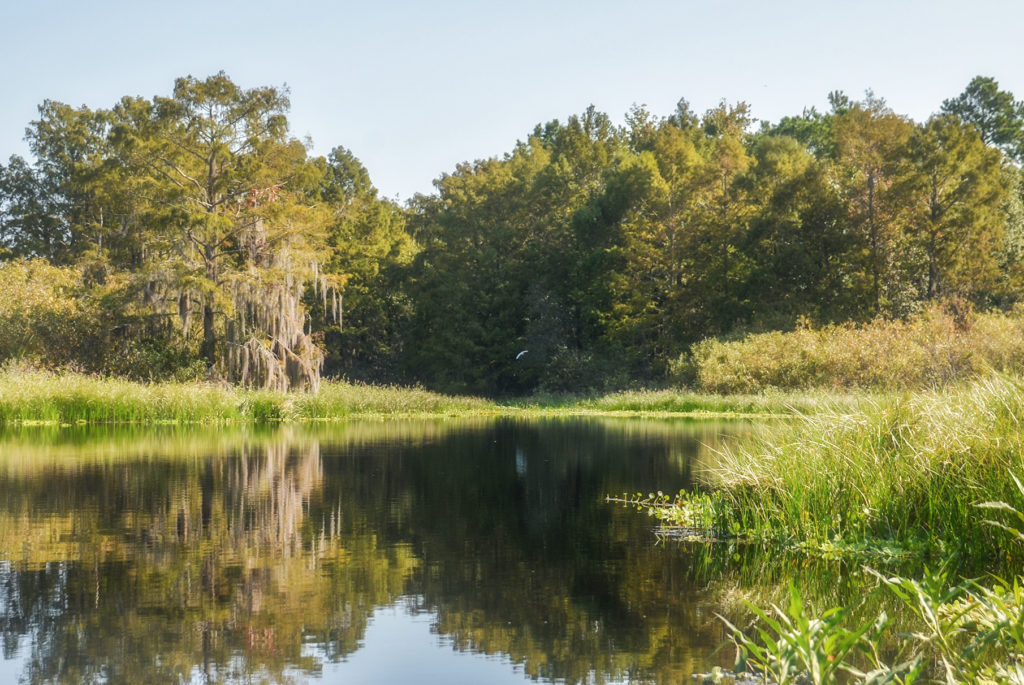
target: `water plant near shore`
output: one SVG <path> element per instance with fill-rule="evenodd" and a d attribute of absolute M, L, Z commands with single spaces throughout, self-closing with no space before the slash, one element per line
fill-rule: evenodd
<path fill-rule="evenodd" d="M 814 616 L 792 584 L 786 610 L 773 603 L 768 610 L 746 603 L 756 619 L 756 626 L 743 629 L 719 615 L 730 631 L 737 655 L 735 671 L 739 676 L 731 680 L 720 674 L 703 682 L 832 683 L 842 673 L 851 681 L 875 685 L 923 682 L 1024 684 L 1024 577 L 1017 575 L 1010 581 L 991 575 L 986 581 L 956 580 L 953 574 L 954 559 L 950 559 L 937 570 L 924 569 L 916 579 L 864 569 L 876 581 L 875 590 L 861 598 L 882 593 L 897 600 L 904 616 L 898 629 L 884 610 L 871 616 L 855 618 L 858 604 L 829 608 Z M 986 502 L 979 507 L 1006 513 L 1009 521 L 985 520 L 987 524 L 1011 533 L 1018 543 L 1024 540 L 1024 512 L 1005 502 Z M 1013 476 L 1018 491 L 1024 494 L 1024 485 Z"/>
<path fill-rule="evenodd" d="M 55 373 L 20 369 L 0 372 L 0 423 L 211 423 L 231 421 L 313 420 L 376 415 L 452 415 L 493 410 L 494 403 L 478 398 L 445 396 L 420 389 L 332 382 L 324 382 L 318 393 L 288 393 L 269 390 L 249 390 L 232 386 L 207 383 L 142 383 L 70 373 Z"/>
<path fill-rule="evenodd" d="M 441 416 L 486 415 L 534 416 L 578 414 L 611 415 L 685 415 L 699 418 L 782 417 L 840 406 L 854 406 L 862 399 L 854 394 L 835 399 L 823 394 L 772 394 L 760 396 L 719 397 L 674 391 L 641 391 L 592 397 L 548 396 L 502 401 L 476 397 L 447 395 L 416 387 L 354 383 L 338 380 L 324 381 L 317 392 L 290 393 L 201 382 L 163 382 L 145 383 L 66 372 L 52 372 L 16 365 L 0 368 L 0 423 L 196 423 L 233 421 L 328 420 L 362 416 Z"/>
<path fill-rule="evenodd" d="M 843 413 L 825 410 L 796 420 L 767 425 L 752 439 L 724 447 L 717 463 L 702 475 L 703 486 L 717 493 L 712 515 L 718 527 L 739 537 L 826 551 L 888 549 L 898 553 L 912 548 L 923 557 L 940 560 L 955 554 L 965 568 L 1010 568 L 1024 558 L 1018 547 L 1008 545 L 1013 534 L 980 520 L 976 506 L 983 502 L 1002 502 L 1020 511 L 1024 506 L 1024 495 L 1008 474 L 1020 470 L 1024 444 L 1019 418 L 1024 416 L 1024 382 L 1015 376 L 996 375 L 953 391 L 879 396 Z M 669 524 L 678 510 L 695 507 L 693 496 L 685 493 L 669 505 L 650 506 L 652 513 Z"/>

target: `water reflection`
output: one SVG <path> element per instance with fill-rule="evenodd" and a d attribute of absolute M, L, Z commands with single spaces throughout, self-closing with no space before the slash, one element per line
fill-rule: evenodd
<path fill-rule="evenodd" d="M 345 675 L 347 665 L 371 674 L 374 665 L 351 658 L 361 649 L 376 609 L 401 605 L 410 622 L 428 614 L 442 649 L 493 655 L 517 665 L 508 676 L 584 681 L 627 680 L 668 682 L 707 667 L 708 654 L 725 636 L 711 614 L 696 559 L 685 547 L 654 547 L 646 518 L 603 502 L 604 493 L 684 487 L 703 461 L 711 458 L 722 435 L 743 432 L 738 424 L 575 419 L 526 422 L 504 420 L 376 422 L 270 429 L 18 430 L 0 436 L 0 617 L 4 657 L 18 663 L 28 682 L 303 681 L 324 673 Z M 380 653 L 403 654 L 398 639 Z"/>

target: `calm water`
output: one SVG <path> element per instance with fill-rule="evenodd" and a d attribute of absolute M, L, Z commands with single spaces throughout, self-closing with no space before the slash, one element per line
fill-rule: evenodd
<path fill-rule="evenodd" d="M 0 682 L 202 682 L 499 683 L 535 680 L 559 682 L 684 682 L 691 673 L 732 658 L 728 650 L 711 659 L 711 651 L 725 639 L 703 569 L 708 560 L 690 546 L 656 546 L 648 516 L 603 501 L 607 493 L 680 489 L 724 437 L 747 429 L 741 424 L 595 419 L 527 421 L 498 420 L 349 423 L 318 427 L 134 430 L 25 429 L 0 435 Z"/>

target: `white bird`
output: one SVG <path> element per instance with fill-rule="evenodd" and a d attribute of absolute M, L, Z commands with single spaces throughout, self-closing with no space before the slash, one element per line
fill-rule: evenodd
<path fill-rule="evenodd" d="M 516 355 L 515 359 L 518 360 L 525 355 L 528 351 L 529 350 L 523 350 Z"/>

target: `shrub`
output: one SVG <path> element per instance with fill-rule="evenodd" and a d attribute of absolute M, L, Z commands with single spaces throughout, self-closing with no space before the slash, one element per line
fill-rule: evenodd
<path fill-rule="evenodd" d="M 677 360 L 671 368 L 675 382 L 690 380 L 702 391 L 721 393 L 748 393 L 774 389 L 789 390 L 821 388 L 911 389 L 937 387 L 978 377 L 988 370 L 1013 371 L 1024 369 L 1024 312 L 993 313 L 965 316 L 935 305 L 916 317 L 898 321 L 879 319 L 863 325 L 843 324 L 814 328 L 802 326 L 793 331 L 753 334 L 736 341 L 706 340 L 694 346 L 688 355 Z"/>
<path fill-rule="evenodd" d="M 190 343 L 174 330 L 167 319 L 138 313 L 136 302 L 125 279 L 108 278 L 104 285 L 85 286 L 78 268 L 53 266 L 43 258 L 0 262 L 0 362 L 20 360 L 30 365 L 54 369 L 68 369 L 121 376 L 141 380 L 193 380 L 202 376 L 207 365 L 197 357 L 197 340 Z"/>
<path fill-rule="evenodd" d="M 52 266 L 45 259 L 14 261 L 0 264 L 0 330 L 4 331 L 0 339 L 0 360 L 21 359 L 53 365 L 65 365 L 78 364 L 95 354 L 96 340 L 99 333 L 99 316 L 95 308 L 77 295 L 80 288 L 78 271 L 70 268 Z"/>

